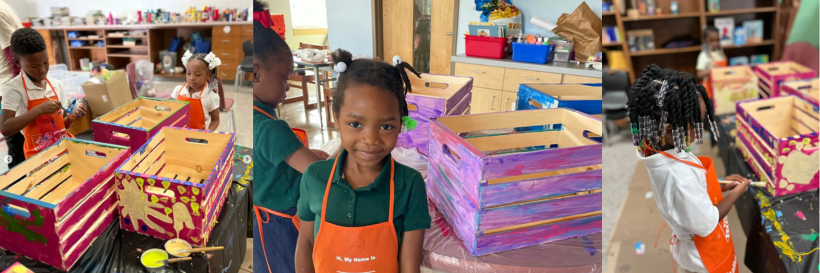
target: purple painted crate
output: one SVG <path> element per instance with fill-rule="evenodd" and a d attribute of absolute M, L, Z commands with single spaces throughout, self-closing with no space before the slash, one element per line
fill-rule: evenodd
<path fill-rule="evenodd" d="M 574 110 L 556 108 L 435 118 L 431 120 L 430 129 L 428 196 L 454 228 L 472 255 L 477 256 L 595 233 L 601 232 L 602 144 L 591 139 L 602 134 L 602 120 Z M 515 131 L 516 127 L 543 127 L 545 130 Z M 562 125 L 560 130 L 545 129 L 557 124 Z"/>
<path fill-rule="evenodd" d="M 235 137 L 232 133 L 165 127 L 118 168 L 116 176 L 121 225 L 122 229 L 162 239 L 181 238 L 198 247 L 205 246 L 228 193 L 233 165 L 234 141 Z"/>
<path fill-rule="evenodd" d="M 764 98 L 780 96 L 780 84 L 784 82 L 802 79 L 809 79 L 816 76 L 816 72 L 804 66 L 794 62 L 786 61 L 788 62 L 775 62 L 755 65 L 754 71 L 757 75 L 759 80 L 760 96 Z"/>
<path fill-rule="evenodd" d="M 115 186 L 114 175 L 115 169 L 131 155 L 128 147 L 74 139 L 63 139 L 0 176 L 0 247 L 55 267 L 61 270 L 68 270 L 98 237 L 114 220 L 117 214 L 117 200 L 114 190 Z"/>
<path fill-rule="evenodd" d="M 472 78 L 429 74 L 423 73 L 421 79 L 414 76 L 409 77 L 413 91 L 407 95 L 406 101 L 408 105 L 409 116 L 419 123 L 415 129 L 406 133 L 400 134 L 397 146 L 410 149 L 414 148 L 424 155 L 428 154 L 427 144 L 429 138 L 428 134 L 429 120 L 437 117 L 467 114 L 472 97 L 471 93 L 473 82 Z"/>
<path fill-rule="evenodd" d="M 189 121 L 189 112 L 190 106 L 188 102 L 140 97 L 94 120 L 92 126 L 94 133 L 94 140 L 100 142 L 126 146 L 130 147 L 133 152 L 141 147 L 154 135 L 165 126 L 187 128 Z"/>

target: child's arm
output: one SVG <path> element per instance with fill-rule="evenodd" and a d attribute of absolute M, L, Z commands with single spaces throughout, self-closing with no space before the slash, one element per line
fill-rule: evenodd
<path fill-rule="evenodd" d="M 296 272 L 303 273 L 310 273 L 315 272 L 312 257 L 314 242 L 314 221 L 301 221 L 299 235 L 297 241 L 295 256 L 295 266 Z"/>
<path fill-rule="evenodd" d="M 2 109 L 2 114 L 3 120 L 1 125 L 0 123 L 0 132 L 7 137 L 15 134 L 19 132 L 29 124 L 35 121 L 40 115 L 53 113 L 58 111 L 62 108 L 60 103 L 56 101 L 50 100 L 41 104 L 20 116 L 16 118 L 16 111 L 6 109 Z"/>
<path fill-rule="evenodd" d="M 284 121 L 274 121 L 272 122 L 254 121 L 254 136 L 263 136 L 269 141 L 265 142 L 271 147 L 256 150 L 254 153 L 275 165 L 279 165 L 283 162 L 303 174 L 307 166 L 314 162 L 322 160 L 321 158 L 303 145 L 303 144 Z"/>
<path fill-rule="evenodd" d="M 209 125 L 208 130 L 212 131 L 216 131 L 220 123 L 219 115 L 219 111 L 217 108 L 209 113 L 211 118 L 211 121 Z"/>
<path fill-rule="evenodd" d="M 701 52 L 698 56 L 696 66 L 697 71 L 696 75 L 698 79 L 703 79 L 709 76 L 711 68 L 713 61 L 707 52 Z"/>
<path fill-rule="evenodd" d="M 731 190 L 729 194 L 720 202 L 715 206 L 718 208 L 719 216 L 719 220 L 723 219 L 730 211 L 733 205 L 742 194 L 746 192 L 751 182 L 749 181 L 741 182 Z"/>
<path fill-rule="evenodd" d="M 422 260 L 422 249 L 424 237 L 424 230 L 412 230 L 414 231 L 403 232 L 402 244 L 400 247 L 399 263 L 400 267 L 400 272 L 405 273 L 416 273 L 420 272 L 420 267 Z"/>
<path fill-rule="evenodd" d="M 315 162 L 323 160 L 320 156 L 306 147 L 302 146 L 284 160 L 290 166 L 296 170 L 302 173 L 306 170 L 309 165 Z"/>

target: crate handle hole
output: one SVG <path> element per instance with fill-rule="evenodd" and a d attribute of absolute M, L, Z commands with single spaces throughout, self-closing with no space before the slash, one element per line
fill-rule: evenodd
<path fill-rule="evenodd" d="M 426 82 L 425 85 L 425 87 L 431 88 L 446 89 L 449 87 L 449 84 L 445 83 L 431 82 Z"/>
<path fill-rule="evenodd" d="M 97 151 L 89 150 L 87 150 L 86 153 L 86 155 L 100 158 L 106 158 L 107 156 L 105 153 Z"/>
<path fill-rule="evenodd" d="M 158 111 L 171 111 L 171 108 L 167 106 L 155 106 L 155 109 Z"/>
<path fill-rule="evenodd" d="M 529 105 L 532 106 L 533 106 L 539 109 L 543 109 L 542 106 L 542 104 L 537 101 L 536 101 L 533 99 L 529 99 L 528 102 Z"/>
<path fill-rule="evenodd" d="M 732 70 L 728 70 L 730 71 L 726 71 L 725 70 L 724 75 L 732 75 L 736 74 L 736 71 Z"/>
<path fill-rule="evenodd" d="M 112 135 L 114 138 L 126 141 L 130 140 L 130 135 L 124 133 L 113 131 L 112 130 Z"/>
<path fill-rule="evenodd" d="M 162 188 L 146 185 L 145 188 L 145 193 L 147 194 L 151 194 L 160 196 L 164 197 L 173 198 L 175 197 L 175 192 L 170 190 L 166 190 Z"/>
<path fill-rule="evenodd" d="M 592 141 L 597 143 L 601 143 L 602 141 L 603 140 L 599 140 L 603 137 L 587 130 L 584 130 L 583 135 L 583 137 L 588 139 Z"/>
<path fill-rule="evenodd" d="M 415 104 L 411 103 L 407 103 L 407 108 L 409 112 L 416 112 L 418 110 L 418 106 Z"/>
<path fill-rule="evenodd" d="M 462 165 L 461 164 L 461 157 L 457 154 L 449 147 L 445 144 L 443 144 L 443 154 L 448 158 L 455 164 L 458 166 Z"/>
<path fill-rule="evenodd" d="M 208 141 L 204 139 L 192 138 L 186 138 L 185 141 L 191 143 L 206 145 L 208 144 Z"/>
<path fill-rule="evenodd" d="M 769 67 L 768 66 L 767 71 L 772 71 L 779 70 L 779 67 Z"/>
<path fill-rule="evenodd" d="M 766 106 L 760 107 L 756 110 L 758 111 L 769 110 L 774 108 L 776 106 L 772 105 L 768 105 L 770 106 Z"/>
<path fill-rule="evenodd" d="M 4 205 L 3 206 L 3 211 L 7 214 L 11 215 L 12 216 L 18 216 L 23 218 L 26 219 L 30 218 L 31 214 L 28 209 L 10 204 L 6 204 Z"/>

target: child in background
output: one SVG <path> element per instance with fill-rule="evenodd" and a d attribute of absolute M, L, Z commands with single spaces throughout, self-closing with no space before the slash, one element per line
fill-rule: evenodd
<path fill-rule="evenodd" d="M 394 161 L 391 156 L 408 112 L 405 94 L 410 88 L 405 69 L 409 69 L 418 76 L 409 64 L 403 62 L 396 56 L 393 66 L 380 61 L 365 59 L 352 60 L 351 53 L 340 49 L 333 53 L 334 69 L 340 73 L 337 89 L 334 94 L 332 108 L 337 118 L 336 127 L 340 132 L 343 149 L 335 159 L 310 164 L 302 177 L 301 194 L 298 205 L 298 216 L 302 221 L 296 255 L 297 272 L 419 272 L 424 231 L 430 226 L 425 183 L 419 172 Z M 345 257 L 363 259 L 355 262 L 345 261 Z"/>
<path fill-rule="evenodd" d="M 719 184 L 710 157 L 697 157 L 689 152 L 691 143 L 702 144 L 704 125 L 710 126 L 713 133 L 718 134 L 712 106 L 703 86 L 697 84 L 694 75 L 667 69 L 663 70 L 655 65 L 649 65 L 630 89 L 628 107 L 633 133 L 633 145 L 638 146 L 637 157 L 646 163 L 658 209 L 673 231 L 671 251 L 682 271 L 697 272 L 735 272 L 738 266 L 726 217 L 735 201 L 747 190 L 750 181 L 738 175 L 728 176 L 725 180 L 738 181 L 730 184 Z M 725 197 L 721 193 L 726 191 L 731 192 Z"/>
<path fill-rule="evenodd" d="M 724 67 L 728 66 L 728 61 L 720 45 L 720 37 L 718 29 L 713 26 L 707 26 L 704 30 L 704 34 L 703 38 L 704 42 L 702 49 L 698 56 L 696 67 L 698 79 L 702 79 L 702 83 L 706 90 L 709 97 L 711 97 L 712 90 L 710 81 L 709 80 L 709 76 L 712 68 L 719 67 Z"/>
<path fill-rule="evenodd" d="M 254 223 L 255 231 L 253 253 L 255 269 L 267 272 L 294 272 L 294 255 L 298 233 L 298 219 L 295 215 L 302 173 L 311 163 L 325 159 L 329 156 L 325 152 L 309 150 L 291 129 L 285 121 L 279 120 L 274 110 L 284 99 L 289 88 L 287 80 L 293 69 L 293 61 L 291 52 L 286 42 L 271 28 L 272 24 L 266 5 L 258 0 L 254 0 L 254 47 L 253 74 L 254 172 L 257 179 L 254 183 L 253 200 L 255 214 Z"/>
<path fill-rule="evenodd" d="M 186 101 L 190 103 L 190 113 L 189 128 L 202 130 L 206 128 L 211 131 L 215 131 L 219 125 L 219 113 L 220 99 L 217 88 L 218 88 L 216 69 L 221 63 L 221 60 L 212 53 L 207 54 L 196 54 L 186 51 L 182 58 L 182 63 L 186 68 L 186 83 L 175 88 L 172 94 L 172 98 L 182 101 Z"/>
<path fill-rule="evenodd" d="M 25 137 L 24 152 L 26 159 L 66 137 L 74 137 L 66 132 L 77 118 L 84 115 L 87 107 L 82 103 L 70 114 L 63 110 L 62 105 L 68 103 L 62 82 L 48 76 L 49 60 L 44 39 L 36 30 L 29 28 L 22 28 L 17 30 L 12 34 L 11 41 L 14 62 L 20 66 L 23 72 L 6 83 L 0 92 L 3 96 L 2 103 L 2 122 L 0 130 L 4 136 L 11 136 L 21 131 Z"/>

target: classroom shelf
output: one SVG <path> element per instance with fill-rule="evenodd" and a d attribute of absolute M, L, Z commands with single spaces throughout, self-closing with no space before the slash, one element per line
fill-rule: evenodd
<path fill-rule="evenodd" d="M 69 49 L 104 49 L 107 47 L 90 46 L 84 46 L 80 47 L 69 47 Z"/>
<path fill-rule="evenodd" d="M 693 52 L 700 51 L 702 46 L 698 45 L 699 46 L 693 46 L 681 48 L 677 48 L 667 49 L 666 48 L 651 50 L 640 51 L 630 52 L 630 56 L 646 56 L 666 54 L 676 53 Z"/>
<path fill-rule="evenodd" d="M 69 41 L 97 41 L 104 40 L 104 38 L 68 38 Z"/>
<path fill-rule="evenodd" d="M 125 51 L 122 51 L 118 52 L 112 52 L 107 54 L 108 57 L 129 57 L 127 58 L 134 57 L 144 57 L 149 56 L 149 52 L 137 52 Z"/>
<path fill-rule="evenodd" d="M 110 48 L 131 48 L 142 49 L 146 49 L 147 51 L 147 45 L 137 45 L 133 46 L 117 45 L 108 45 L 105 47 Z"/>
<path fill-rule="evenodd" d="M 606 47 L 617 46 L 621 46 L 621 42 L 613 42 L 611 43 L 603 43 L 602 46 Z"/>
<path fill-rule="evenodd" d="M 682 18 L 698 18 L 701 14 L 697 12 L 692 12 L 690 13 L 671 14 L 653 15 L 642 15 L 637 18 L 626 17 L 622 17 L 624 22 L 655 20 L 673 19 Z"/>
<path fill-rule="evenodd" d="M 613 15 L 617 14 L 614 12 L 616 11 L 604 11 L 603 13 L 602 11 L 602 16 Z"/>
<path fill-rule="evenodd" d="M 126 38 L 147 38 L 147 36 L 142 35 L 136 36 L 132 35 L 128 35 L 126 36 L 106 36 L 106 38 L 110 38 L 108 39 L 115 38 L 119 39 Z"/>
<path fill-rule="evenodd" d="M 710 17 L 717 16 L 732 15 L 736 14 L 759 13 L 776 12 L 776 7 L 764 7 L 762 8 L 744 9 L 730 10 L 722 11 L 714 13 L 708 11 L 705 15 Z"/>

